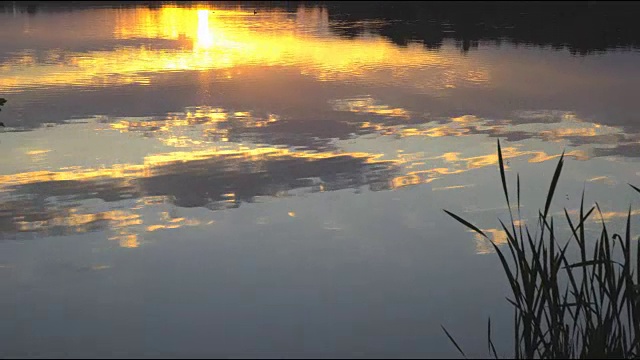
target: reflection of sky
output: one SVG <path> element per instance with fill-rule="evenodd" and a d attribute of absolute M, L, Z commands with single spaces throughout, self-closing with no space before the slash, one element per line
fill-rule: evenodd
<path fill-rule="evenodd" d="M 90 223 L 117 223 L 110 214 L 99 212 L 94 219 L 77 220 L 78 204 L 64 206 L 65 211 L 52 213 L 49 205 L 25 206 L 36 199 L 61 196 L 112 201 L 170 196 L 174 205 L 220 207 L 221 195 L 238 193 L 221 191 L 212 198 L 198 179 L 221 172 L 233 178 L 237 154 L 244 154 L 240 163 L 253 169 L 242 201 L 274 192 L 263 187 L 282 187 L 290 190 L 302 186 L 303 179 L 339 174 L 333 165 L 320 163 L 319 158 L 350 156 L 384 159 L 393 163 L 395 175 L 369 180 L 356 179 L 367 167 L 345 169 L 351 187 L 368 184 L 375 188 L 392 189 L 452 179 L 464 172 L 497 164 L 493 146 L 478 146 L 476 138 L 501 137 L 515 142 L 504 148 L 505 159 L 525 156 L 531 164 L 556 159 L 561 148 L 548 152 L 550 143 L 568 144 L 567 155 L 580 161 L 615 154 L 632 156 L 640 138 L 629 121 L 630 109 L 611 110 L 604 98 L 594 102 L 589 96 L 613 86 L 623 87 L 614 94 L 625 104 L 625 88 L 639 75 L 626 65 L 633 53 L 577 59 L 537 50 L 491 49 L 461 56 L 446 46 L 440 51 L 429 51 L 416 44 L 401 48 L 371 34 L 351 40 L 329 35 L 327 10 L 301 7 L 296 14 L 267 10 L 258 17 L 245 10 L 166 7 L 155 10 L 146 8 L 82 11 L 56 35 L 44 29 L 70 19 L 68 13 L 52 14 L 42 18 L 9 17 L 6 50 L 2 55 L 0 90 L 12 100 L 4 115 L 13 119 L 8 142 L 20 143 L 29 133 L 12 132 L 48 123 L 74 122 L 75 131 L 48 130 L 69 141 L 54 145 L 47 134 L 38 134 L 41 144 L 12 149 L 2 179 L 6 194 L 31 194 L 32 199 L 11 200 L 14 208 L 3 216 L 11 232 L 64 227 L 83 229 Z M 289 178 L 259 180 L 265 164 L 277 164 L 291 157 L 308 160 L 310 168 L 289 174 Z M 407 152 L 401 148 L 438 138 L 461 138 L 462 147 L 447 147 L 434 151 Z M 171 177 L 153 175 L 159 161 L 185 164 L 167 172 L 181 175 L 180 183 L 194 183 L 178 191 Z M 103 24 L 78 37 L 71 32 L 93 21 Z M 433 189 L 469 189 L 476 184 L 446 184 L 436 184 Z M 102 137 L 119 146 L 118 156 L 109 153 L 113 147 L 94 143 Z M 252 159 L 253 152 L 272 153 L 267 160 Z M 623 71 L 614 74 L 608 63 L 619 62 Z M 333 187 L 322 179 L 313 186 Z M 79 156 L 74 149 L 86 149 L 87 157 Z M 23 219 L 32 216 L 34 224 Z"/>
<path fill-rule="evenodd" d="M 316 192 L 331 191 L 368 185 L 375 190 L 389 189 L 394 183 L 394 163 L 390 161 L 377 161 L 374 156 L 364 153 L 314 153 L 262 147 L 254 149 L 177 152 L 147 156 L 141 165 L 117 164 L 108 168 L 69 168 L 56 171 L 36 171 L 0 176 L 4 196 L 1 231 L 5 233 L 30 232 L 58 233 L 60 229 L 72 233 L 98 229 L 101 225 L 119 229 L 133 226 L 154 230 L 179 227 L 186 223 L 171 222 L 172 225 L 144 224 L 141 216 L 118 210 L 85 213 L 92 210 L 83 200 L 98 199 L 108 203 L 137 199 L 135 208 L 166 203 L 184 207 L 204 207 L 215 210 L 239 207 L 242 202 L 253 202 L 260 197 L 276 197 L 285 195 L 292 191 Z"/>
<path fill-rule="evenodd" d="M 223 315 L 194 300 L 194 308 L 233 323 L 220 337 L 231 341 L 252 332 L 238 325 L 257 309 L 232 307 L 258 288 L 268 298 L 257 304 L 260 329 L 272 323 L 294 333 L 297 325 L 268 318 L 267 305 L 293 298 L 291 307 L 305 314 L 334 314 L 332 321 L 363 336 L 357 339 L 341 334 L 361 345 L 382 343 L 391 355 L 407 354 L 400 350 L 417 346 L 388 338 L 390 329 L 421 329 L 420 321 L 435 322 L 451 302 L 465 305 L 463 297 L 487 282 L 495 291 L 497 280 L 476 278 L 486 256 L 492 249 L 443 214 L 443 207 L 465 216 L 501 244 L 507 235 L 496 227 L 496 216 L 506 211 L 497 176 L 496 138 L 501 138 L 510 181 L 521 173 L 523 214 L 536 215 L 561 151 L 569 157 L 557 191 L 555 215 L 565 205 L 573 215 L 584 183 L 589 203 L 598 200 L 608 221 L 621 221 L 630 198 L 626 183 L 640 183 L 636 159 L 640 142 L 635 93 L 640 75 L 636 53 L 615 53 L 579 58 L 548 50 L 512 47 L 486 48 L 463 55 L 452 45 L 434 52 L 416 44 L 401 48 L 373 34 L 346 40 L 329 34 L 327 10 L 301 8 L 295 13 L 264 9 L 254 16 L 250 10 L 163 7 L 159 9 L 98 9 L 17 17 L 1 13 L 0 94 L 9 100 L 0 116 L 8 127 L 0 135 L 0 236 L 4 239 L 48 238 L 40 242 L 4 241 L 0 270 L 23 266 L 34 272 L 20 273 L 21 286 L 36 286 L 35 274 L 65 274 L 65 270 L 32 263 L 14 244 L 28 244 L 30 251 L 57 251 L 48 241 L 58 238 L 61 258 L 87 261 L 79 269 L 113 274 L 134 297 L 142 298 L 164 286 L 145 269 L 164 273 L 156 258 L 183 269 L 166 276 L 190 291 L 210 293 L 200 285 L 220 290 L 221 307 L 235 310 Z M 295 354 L 321 354 L 322 340 L 344 350 L 349 345 L 325 337 L 335 332 L 318 317 L 308 315 L 313 340 L 293 346 Z M 421 318 L 389 305 L 393 300 L 415 310 L 429 296 L 442 296 Z M 179 274 L 200 272 L 198 265 L 218 276 L 178 281 Z M 357 302 L 366 300 L 376 311 L 376 326 L 368 326 L 372 315 Z M 257 340 L 245 355 L 257 354 L 271 340 Z M 459 281 L 438 274 L 468 270 L 472 272 Z M 121 314 L 164 310 L 143 307 L 142 302 Z M 135 249 L 127 255 L 108 253 L 106 246 Z M 427 341 L 421 350 L 439 354 L 448 353 Z M 342 299 L 335 314 L 324 307 L 336 297 Z M 125 344 L 135 350 L 145 346 L 129 337 Z M 387 354 L 381 349 L 369 348 L 366 354 Z M 478 294 L 478 301 L 492 302 L 492 297 Z M 230 272 L 239 283 L 219 277 Z M 92 254 L 73 258 L 80 248 Z M 318 289 L 304 285 L 312 277 Z M 151 324 L 145 331 L 163 332 Z M 255 284 L 262 278 L 273 287 Z M 6 337 L 20 343 L 15 332 Z M 415 287 L 417 281 L 424 281 L 424 290 Z M 135 286 L 145 280 L 150 288 Z"/>
<path fill-rule="evenodd" d="M 418 46 L 402 50 L 380 38 L 363 39 L 357 43 L 336 38 L 327 38 L 299 31 L 297 24 L 288 21 L 285 13 L 264 14 L 260 18 L 260 24 L 247 27 L 247 23 L 255 20 L 242 12 L 197 10 L 177 8 L 163 8 L 158 12 L 146 9 L 131 10 L 124 14 L 115 13 L 113 35 L 116 40 L 145 39 L 175 40 L 173 48 L 156 48 L 143 45 L 115 47 L 111 49 L 78 52 L 47 49 L 40 55 L 30 51 L 19 51 L 3 63 L 3 84 L 0 91 L 22 91 L 31 87 L 80 86 L 107 86 L 129 84 L 148 84 L 153 73 L 192 70 L 226 70 L 248 65 L 289 66 L 298 68 L 301 74 L 313 76 L 319 80 L 338 80 L 385 81 L 390 71 L 394 78 L 402 81 L 403 86 L 411 85 L 426 91 L 434 91 L 463 84 L 481 84 L 489 79 L 482 66 L 442 53 L 426 53 Z M 300 16 L 301 25 L 310 28 L 327 17 L 327 13 L 310 10 L 310 17 Z M 392 61 L 396 66 L 390 68 Z"/>

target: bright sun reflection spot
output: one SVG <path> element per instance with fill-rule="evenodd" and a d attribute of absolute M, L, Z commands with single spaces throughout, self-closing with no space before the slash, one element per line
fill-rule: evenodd
<path fill-rule="evenodd" d="M 213 45 L 213 35 L 209 27 L 209 20 L 210 10 L 197 10 L 198 20 L 198 25 L 196 42 L 194 47 L 197 49 L 210 49 Z"/>

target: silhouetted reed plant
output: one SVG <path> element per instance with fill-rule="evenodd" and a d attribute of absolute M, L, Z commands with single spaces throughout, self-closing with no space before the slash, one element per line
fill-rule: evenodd
<path fill-rule="evenodd" d="M 497 254 L 510 285 L 511 295 L 507 300 L 514 308 L 514 352 L 512 356 L 516 358 L 638 358 L 640 354 L 640 246 L 632 255 L 631 214 L 630 207 L 626 220 L 626 227 L 615 232 L 608 229 L 597 203 L 589 209 L 585 209 L 583 192 L 578 218 L 573 220 L 568 211 L 564 209 L 564 217 L 571 232 L 570 239 L 559 241 L 553 217 L 549 215 L 549 209 L 564 162 L 564 152 L 557 165 L 547 194 L 544 212 L 539 211 L 535 226 L 522 225 L 520 217 L 520 178 L 517 174 L 517 211 L 518 221 L 514 221 L 500 145 L 498 140 L 499 166 L 503 189 L 509 211 L 510 223 L 499 222 L 507 237 L 507 248 L 500 248 L 478 228 L 460 217 L 446 210 L 447 214 L 490 241 Z M 588 241 L 585 229 L 585 221 L 599 213 L 599 234 Z M 488 351 L 491 356 L 498 358 L 491 336 L 491 323 L 489 318 L 488 331 Z M 461 354 L 466 356 L 451 335 L 443 328 L 446 334 Z M 572 255 L 566 250 L 571 247 L 578 251 Z"/>

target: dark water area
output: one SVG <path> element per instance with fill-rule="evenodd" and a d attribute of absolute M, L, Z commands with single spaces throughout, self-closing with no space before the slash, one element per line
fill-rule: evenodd
<path fill-rule="evenodd" d="M 589 204 L 597 201 L 611 227 L 624 223 L 629 204 L 636 225 L 640 197 L 627 184 L 640 184 L 640 122 L 636 92 L 640 79 L 638 2 L 479 2 L 251 2 L 20 2 L 0 1 L 0 98 L 8 99 L 0 114 L 0 216 L 0 275 L 4 296 L 0 297 L 0 357 L 458 357 L 439 325 L 446 325 L 474 358 L 487 356 L 485 330 L 490 315 L 498 353 L 511 356 L 511 310 L 505 299 L 507 283 L 491 244 L 463 228 L 441 210 L 447 209 L 465 216 L 503 247 L 507 236 L 496 219 L 507 215 L 499 179 L 496 140 L 500 139 L 510 182 L 520 173 L 524 222 L 541 208 L 559 155 L 564 151 L 567 159 L 551 210 L 553 216 L 576 215 L 583 187 Z M 594 220 L 587 230 L 598 230 Z"/>
<path fill-rule="evenodd" d="M 599 2 L 595 1 L 573 2 L 436 2 L 373 2 L 365 6 L 359 6 L 357 2 L 337 2 L 328 4 L 329 10 L 335 10 L 329 20 L 353 22 L 376 19 L 389 21 L 375 30 L 401 47 L 411 42 L 419 42 L 429 49 L 439 49 L 445 39 L 454 39 L 463 52 L 478 47 L 480 42 L 498 45 L 504 42 L 519 45 L 531 45 L 558 50 L 566 49 L 572 54 L 582 55 L 619 49 L 637 49 L 639 44 L 637 35 L 640 31 L 637 18 L 640 13 L 640 2 Z M 365 29 L 350 28 L 350 32 L 341 32 L 341 28 L 336 26 L 336 34 L 348 37 L 356 36 Z"/>

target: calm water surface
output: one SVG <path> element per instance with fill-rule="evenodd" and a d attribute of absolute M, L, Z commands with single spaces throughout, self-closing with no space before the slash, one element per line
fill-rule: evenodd
<path fill-rule="evenodd" d="M 577 56 L 565 50 L 491 42 L 465 52 L 455 40 L 445 40 L 437 50 L 412 41 L 401 47 L 376 31 L 385 21 L 330 22 L 328 8 L 268 9 L 238 8 L 165 6 L 118 9 L 97 8 L 29 14 L 8 7 L 0 16 L 0 96 L 8 99 L 0 118 L 7 126 L 0 135 L 0 357 L 72 356 L 379 357 L 457 356 L 439 327 L 445 324 L 472 355 L 485 356 L 486 318 L 492 316 L 500 352 L 509 355 L 511 316 L 506 300 L 506 282 L 491 248 L 441 211 L 454 210 L 487 231 L 498 244 L 506 241 L 496 219 L 506 212 L 497 170 L 496 139 L 501 138 L 510 181 L 521 175 L 523 212 L 533 215 L 542 204 L 558 157 L 564 149 L 568 157 L 552 211 L 575 210 L 584 186 L 588 202 L 598 201 L 607 219 L 616 222 L 640 199 L 626 184 L 640 184 L 640 127 L 637 89 L 640 82 L 640 52 L 628 50 Z M 355 25 L 364 30 L 353 36 L 339 35 Z"/>

